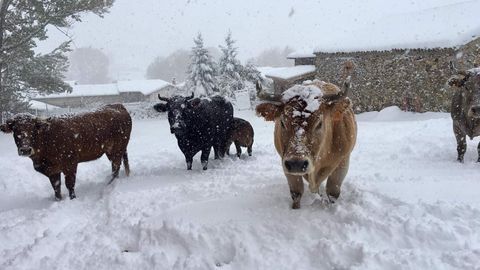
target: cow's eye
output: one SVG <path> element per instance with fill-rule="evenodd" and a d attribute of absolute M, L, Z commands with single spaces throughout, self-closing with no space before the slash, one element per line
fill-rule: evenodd
<path fill-rule="evenodd" d="M 284 130 L 286 127 L 283 119 L 280 120 L 281 126 Z"/>
<path fill-rule="evenodd" d="M 316 127 L 317 130 L 321 129 L 322 125 L 322 123 L 323 122 L 319 121 Z"/>

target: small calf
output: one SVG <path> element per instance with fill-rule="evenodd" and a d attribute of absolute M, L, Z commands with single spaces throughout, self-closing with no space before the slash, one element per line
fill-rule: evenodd
<path fill-rule="evenodd" d="M 250 123 L 244 119 L 238 118 L 234 118 L 234 127 L 231 133 L 227 142 L 226 152 L 228 156 L 231 143 L 235 143 L 236 148 L 237 152 L 237 156 L 240 157 L 242 152 L 240 147 L 246 147 L 249 156 L 253 155 L 252 154 L 252 147 L 254 139 L 254 131 Z"/>

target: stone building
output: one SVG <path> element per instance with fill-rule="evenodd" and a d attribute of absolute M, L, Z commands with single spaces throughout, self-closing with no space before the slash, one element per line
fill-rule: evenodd
<path fill-rule="evenodd" d="M 322 80 L 340 84 L 346 75 L 345 65 L 351 65 L 352 87 L 349 95 L 353 100 L 355 112 L 378 110 L 394 105 L 406 109 L 417 111 L 449 111 L 451 91 L 446 84 L 447 79 L 458 69 L 469 69 L 480 65 L 480 38 L 476 38 L 468 43 L 454 48 L 408 49 L 395 49 L 384 51 L 343 52 L 331 53 L 316 51 L 314 57 L 296 56 L 291 57 L 297 65 L 314 61 L 316 69 L 315 77 Z"/>

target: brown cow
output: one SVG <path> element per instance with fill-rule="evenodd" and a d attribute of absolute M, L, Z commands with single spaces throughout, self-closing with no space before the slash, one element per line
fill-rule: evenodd
<path fill-rule="evenodd" d="M 451 108 L 451 115 L 453 122 L 453 129 L 457 143 L 457 160 L 463 163 L 466 150 L 466 135 L 471 139 L 480 135 L 480 68 L 475 68 L 465 71 L 460 71 L 448 80 L 448 84 L 451 86 L 456 86 L 452 99 Z M 477 161 L 480 162 L 480 142 L 477 147 L 478 157 Z"/>
<path fill-rule="evenodd" d="M 342 92 L 336 85 L 315 80 L 307 85 L 293 87 L 283 93 L 282 102 L 278 104 L 266 103 L 258 105 L 256 109 L 257 113 L 268 121 L 275 121 L 274 142 L 276 149 L 282 160 L 282 166 L 290 188 L 291 196 L 293 200 L 292 209 L 300 208 L 300 202 L 304 189 L 303 179 L 307 180 L 311 192 L 318 193 L 320 185 L 327 177 L 326 191 L 328 198 L 333 202 L 332 198 L 339 198 L 341 185 L 348 171 L 350 154 L 356 142 L 357 127 L 350 100 L 346 95 L 349 85 L 349 79 L 347 79 Z"/>
<path fill-rule="evenodd" d="M 61 172 L 65 177 L 65 184 L 69 192 L 70 200 L 76 197 L 74 189 L 78 163 L 98 159 L 105 153 L 112 163 L 112 177 L 109 184 L 118 176 L 122 158 L 127 176 L 129 172 L 127 149 L 132 127 L 131 117 L 123 105 L 119 104 L 107 105 L 96 111 L 71 116 L 53 117 L 46 119 L 41 119 L 29 114 L 18 114 L 4 124 L 0 126 L 1 132 L 12 133 L 20 156 L 30 157 L 33 162 L 34 169 L 48 177 L 54 190 L 56 199 L 61 201 Z"/>
<path fill-rule="evenodd" d="M 229 156 L 229 150 L 232 143 L 236 145 L 237 156 L 240 157 L 242 152 L 240 147 L 247 147 L 247 151 L 249 156 L 253 155 L 252 154 L 252 147 L 254 140 L 254 132 L 253 128 L 249 122 L 243 119 L 234 117 L 234 127 L 229 136 L 226 146 L 226 152 Z"/>

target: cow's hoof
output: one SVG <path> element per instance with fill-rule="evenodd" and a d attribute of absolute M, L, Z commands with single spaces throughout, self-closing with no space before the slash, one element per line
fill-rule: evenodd
<path fill-rule="evenodd" d="M 55 201 L 61 201 L 62 200 L 62 196 L 60 195 L 55 195 Z"/>
<path fill-rule="evenodd" d="M 464 159 L 462 158 L 457 158 L 457 161 L 461 163 L 464 163 Z"/>
<path fill-rule="evenodd" d="M 203 167 L 203 170 L 207 170 L 207 167 Z"/>
<path fill-rule="evenodd" d="M 70 199 L 72 200 L 76 198 L 76 197 L 75 193 L 73 193 L 69 195 Z"/>
<path fill-rule="evenodd" d="M 300 202 L 293 202 L 292 205 L 292 209 L 300 209 Z"/>

